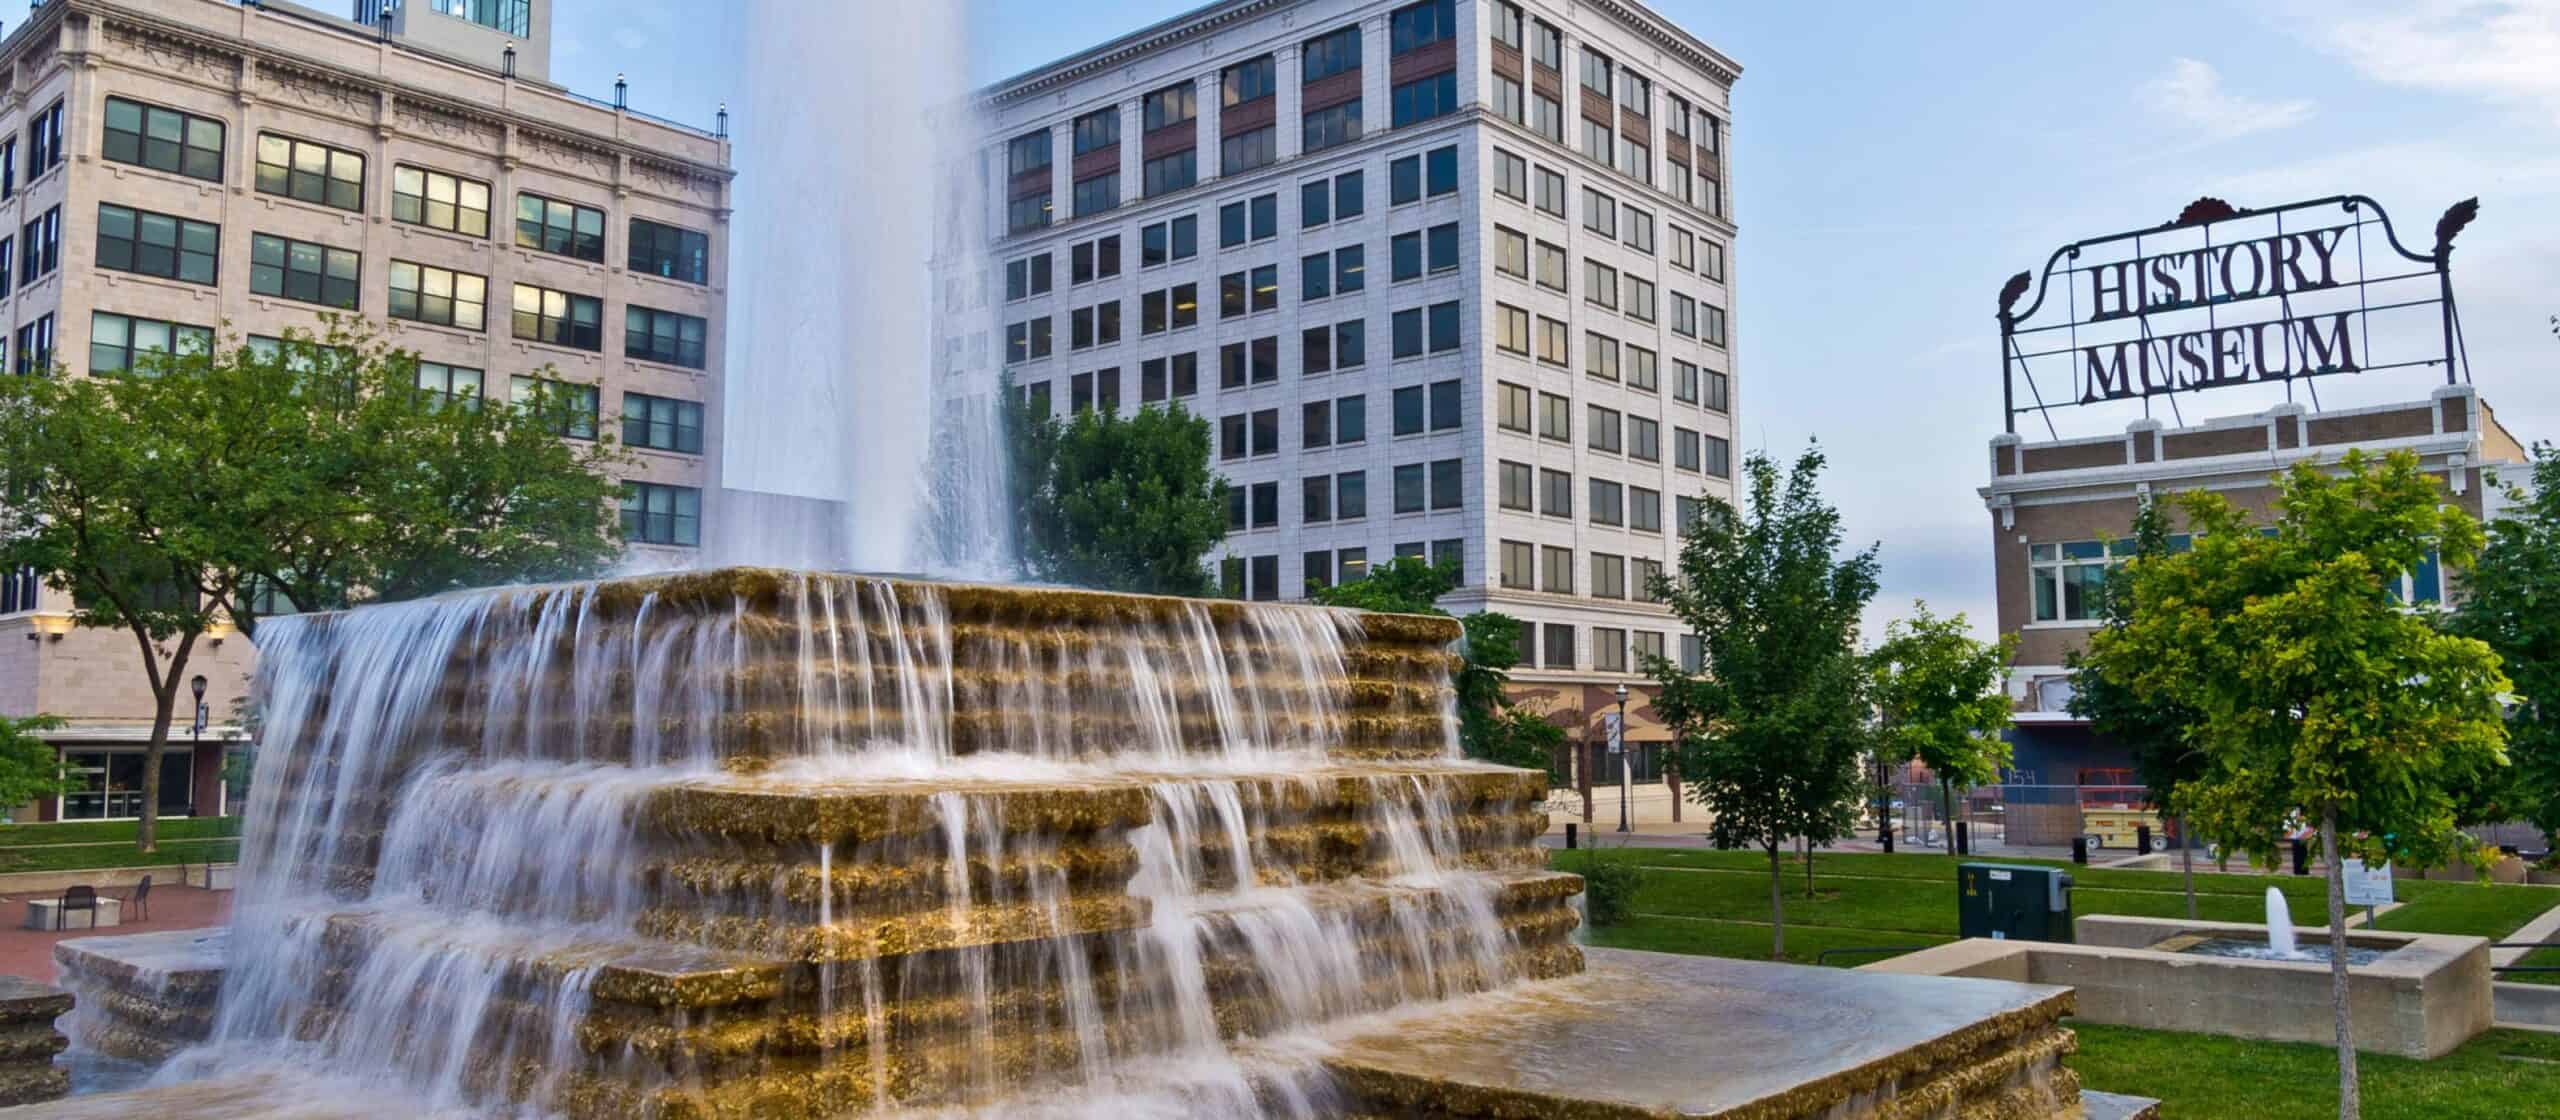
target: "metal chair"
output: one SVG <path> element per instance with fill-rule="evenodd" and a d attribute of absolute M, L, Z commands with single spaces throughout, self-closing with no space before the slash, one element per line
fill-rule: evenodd
<path fill-rule="evenodd" d="M 153 877 L 148 874 L 142 876 L 132 893 L 126 900 L 127 905 L 133 908 L 138 920 L 148 920 L 148 900 L 153 884 Z"/>
<path fill-rule="evenodd" d="M 90 928 L 96 928 L 97 894 L 93 887 L 86 885 L 75 885 L 66 888 L 60 898 L 56 912 L 55 930 L 60 931 L 66 928 L 65 920 L 68 913 L 74 910 L 85 910 L 91 914 Z"/>

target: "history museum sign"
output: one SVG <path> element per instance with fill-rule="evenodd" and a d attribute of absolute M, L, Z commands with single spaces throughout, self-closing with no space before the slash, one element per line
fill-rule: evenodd
<path fill-rule="evenodd" d="M 2215 198 L 2198 199 L 2168 225 L 2071 243 L 2051 255 L 2040 277 L 2023 271 L 2004 284 L 2000 297 L 2006 431 L 2015 432 L 2019 414 L 2037 412 L 2052 429 L 2052 409 L 2151 398 L 2250 384 L 2282 384 L 2289 398 L 2296 383 L 2325 376 L 2441 366 L 2448 383 L 2459 379 L 2459 328 L 2448 273 L 2452 239 L 2477 213 L 2476 199 L 2453 205 L 2438 222 L 2433 250 L 2417 254 L 2404 246 L 2380 205 L 2363 196 L 2338 197 L 2244 211 Z"/>

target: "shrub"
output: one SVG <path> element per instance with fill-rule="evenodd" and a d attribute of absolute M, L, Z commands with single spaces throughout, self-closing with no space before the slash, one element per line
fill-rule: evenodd
<path fill-rule="evenodd" d="M 1584 876 L 1586 884 L 1585 900 L 1588 921 L 1595 927 L 1614 926 L 1631 914 L 1635 896 L 1645 879 L 1644 869 L 1626 854 L 1594 851 L 1574 869 Z"/>

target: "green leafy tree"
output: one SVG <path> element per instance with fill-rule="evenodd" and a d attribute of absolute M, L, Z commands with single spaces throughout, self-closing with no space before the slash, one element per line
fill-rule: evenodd
<path fill-rule="evenodd" d="M 1964 614 L 1942 619 L 1932 615 L 1925 602 L 1915 602 L 1913 616 L 1890 623 L 1885 639 L 1870 656 L 1880 750 L 1888 760 L 1918 759 L 1937 777 L 1949 821 L 1960 818 L 1960 792 L 1996 781 L 2011 759 L 2011 746 L 2001 735 L 2011 724 L 2010 703 L 2002 683 L 2015 651 L 2014 635 L 1987 644 L 1972 637 Z"/>
<path fill-rule="evenodd" d="M 2204 771 L 2204 756 L 2186 740 L 2185 731 L 2199 717 L 2166 695 L 2147 697 L 2129 683 L 2137 667 L 2118 664 L 2093 649 L 2071 651 L 2066 657 L 2074 692 L 2068 711 L 2089 722 L 2094 733 L 2126 747 L 2155 807 L 2179 820 L 2181 864 L 2187 916 L 2192 921 L 2198 914 L 2193 877 L 2193 844 L 2184 819 L 2182 791 Z M 2101 590 L 2100 604 L 2104 630 L 2120 631 L 2132 624 L 2137 595 L 2132 573 L 2140 565 L 2172 554 L 2166 504 L 2147 500 L 2138 508 L 2129 538 L 2112 550 L 2131 559 L 2110 570 Z"/>
<path fill-rule="evenodd" d="M 2404 451 L 2379 460 L 2351 451 L 2335 471 L 2306 461 L 2279 475 L 2277 516 L 2265 533 L 2221 495 L 2200 491 L 2177 499 L 2195 536 L 2192 550 L 2135 564 L 2133 619 L 2094 635 L 2092 656 L 2126 669 L 2131 688 L 2198 713 L 2185 735 L 2206 762 L 2183 796 L 2200 833 L 2272 866 L 2289 821 L 2316 821 L 2326 865 L 2333 1007 L 2344 1120 L 2361 1116 L 2349 1003 L 2342 859 L 2436 861 L 2478 854 L 2456 827 L 2470 790 L 2505 767 L 2501 696 L 2510 686 L 2493 651 L 2481 640 L 2449 634 L 2399 600 L 2401 577 L 2434 554 L 2447 566 L 2466 566 L 2483 542 L 2478 523 L 2444 501 L 2443 486 Z"/>
<path fill-rule="evenodd" d="M 1507 695 L 1508 671 L 1518 663 L 1521 626 L 1516 620 L 1497 612 L 1477 612 L 1460 619 L 1464 632 L 1462 665 L 1454 683 L 1462 748 L 1469 757 L 1525 768 L 1547 769 L 1564 737 L 1562 729 L 1539 714 L 1515 704 Z M 1436 601 L 1456 587 L 1455 569 L 1407 556 L 1373 567 L 1365 578 L 1319 589 L 1312 598 L 1320 604 L 1373 611 L 1446 615 Z"/>
<path fill-rule="evenodd" d="M 2521 494 L 2522 503 L 2486 527 L 2486 545 L 2464 579 L 2464 594 L 2449 624 L 2453 632 L 2485 642 L 2498 655 L 2520 698 L 2508 719 L 2511 779 L 2502 790 L 2501 806 L 2552 835 L 2560 835 L 2560 702 L 2560 582 L 2560 450 L 2546 444 L 2534 448 L 2531 489 Z"/>
<path fill-rule="evenodd" d="M 1774 461 L 1756 452 L 1743 465 L 1748 514 L 1711 495 L 1686 532 L 1675 579 L 1657 575 L 1652 591 L 1700 638 L 1702 670 L 1691 674 L 1667 658 L 1647 657 L 1645 670 L 1658 684 L 1655 706 L 1675 735 L 1688 797 L 1711 813 L 1710 837 L 1719 847 L 1758 846 L 1768 855 L 1774 957 L 1785 954 L 1781 854 L 1791 837 L 1819 847 L 1845 834 L 1863 786 L 1861 759 L 1869 748 L 1867 665 L 1856 649 L 1858 620 L 1877 587 L 1876 548 L 1841 557 L 1840 516 L 1817 492 L 1824 455 L 1808 448 L 1782 483 Z"/>
<path fill-rule="evenodd" d="M 1227 485 L 1210 468 L 1209 424 L 1176 405 L 1147 407 L 1124 419 L 1107 410 L 1082 410 L 1065 419 L 1035 413 L 1019 402 L 1009 414 L 1014 499 L 1025 565 L 1035 578 L 1109 590 L 1199 596 L 1216 589 L 1201 559 L 1226 533 Z"/>
<path fill-rule="evenodd" d="M 35 568 L 48 585 L 71 596 L 75 624 L 127 632 L 141 655 L 155 710 L 141 777 L 140 850 L 156 849 L 159 784 L 174 711 L 199 642 L 218 627 L 235 625 L 254 636 L 261 594 L 273 589 L 304 610 L 525 575 L 584 573 L 611 554 L 610 483 L 593 472 L 611 460 L 609 435 L 571 427 L 597 421 L 553 394 L 506 409 L 420 393 L 415 357 L 380 346 L 362 325 L 334 319 L 323 338 L 292 332 L 275 347 L 220 346 L 140 355 L 132 368 L 102 376 L 0 378 L 0 492 L 12 497 L 0 518 L 0 564 Z M 564 432 L 594 436 L 595 451 L 572 451 L 559 436 Z M 460 494 L 447 491 L 465 476 L 487 481 Z"/>
<path fill-rule="evenodd" d="M 23 717 L 0 716 L 0 806 L 21 806 L 38 799 L 66 792 L 70 783 L 63 777 L 61 762 L 54 748 L 40 733 L 61 728 L 63 721 L 58 718 L 41 714 Z"/>

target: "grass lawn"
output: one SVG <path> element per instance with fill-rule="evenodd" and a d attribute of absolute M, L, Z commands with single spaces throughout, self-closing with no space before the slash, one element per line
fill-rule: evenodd
<path fill-rule="evenodd" d="M 0 873 L 102 869 L 229 861 L 237 859 L 239 820 L 235 817 L 217 818 L 170 818 L 159 821 L 160 850 L 149 854 L 139 853 L 133 846 L 139 823 L 131 821 L 22 824 L 0 826 Z"/>
<path fill-rule="evenodd" d="M 1835 945 L 1931 944 L 1955 938 L 1954 860 L 1943 855 L 1818 854 L 1814 897 L 1805 897 L 1802 863 L 1784 858 L 1789 959 L 1811 962 L 1813 951 Z M 1769 908 L 1765 855 L 1750 851 L 1626 848 L 1607 853 L 1648 867 L 1647 879 L 1633 902 L 1634 919 L 1614 929 L 1593 931 L 1595 945 L 1767 957 Z M 2560 888 L 2402 880 L 2395 887 L 2405 905 L 2381 917 L 2376 928 L 2395 931 L 2453 933 L 2502 938 L 2560 901 Z M 2325 913 L 2325 881 L 2319 878 L 2197 872 L 2198 917 L 2218 921 L 2263 922 L 2265 890 L 2272 886 L 2284 891 L 2298 926 L 2319 926 Z M 2072 866 L 2074 913 L 2182 918 L 2186 912 L 2179 874 Z M 1553 853 L 1553 866 L 1569 871 L 1592 854 L 1587 851 Z M 1796 952 L 1800 925 L 1811 948 Z M 1831 963 L 1858 964 L 1875 958 L 1861 957 Z M 2070 867 L 2054 861 L 2006 861 Z"/>
<path fill-rule="evenodd" d="M 2337 1115 L 2335 1051 L 2322 1045 L 2263 1042 L 2074 1022 L 2080 1050 L 2069 1062 L 2088 1087 L 2160 1097 L 2165 1120 L 2245 1117 L 2249 1120 L 2329 1120 Z M 2493 1029 L 2443 1058 L 2425 1062 L 2367 1053 L 2358 1057 L 2364 1114 L 2367 1120 L 2519 1120 L 2560 1115 L 2560 1035 Z"/>

